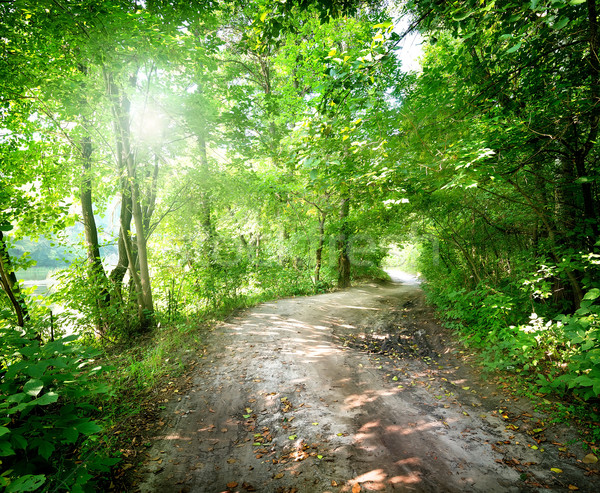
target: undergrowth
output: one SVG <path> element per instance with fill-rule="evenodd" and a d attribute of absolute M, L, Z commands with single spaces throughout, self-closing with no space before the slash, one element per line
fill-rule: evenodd
<path fill-rule="evenodd" d="M 448 285 L 442 289 L 425 285 L 429 300 L 435 304 L 447 327 L 451 328 L 466 347 L 477 355 L 479 363 L 485 370 L 499 374 L 508 381 L 516 392 L 530 397 L 560 420 L 575 420 L 587 428 L 585 439 L 592 443 L 600 443 L 599 413 L 598 408 L 600 392 L 600 306 L 597 302 L 600 298 L 600 290 L 594 287 L 587 290 L 578 309 L 572 314 L 539 315 L 524 292 L 494 289 L 481 284 L 472 290 L 454 289 Z"/>

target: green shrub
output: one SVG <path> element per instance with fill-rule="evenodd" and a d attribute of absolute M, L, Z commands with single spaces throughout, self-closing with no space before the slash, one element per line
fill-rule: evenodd
<path fill-rule="evenodd" d="M 98 409 L 93 403 L 101 396 L 110 393 L 110 388 L 97 377 L 107 370 L 96 363 L 97 351 L 77 344 L 77 336 L 71 335 L 42 345 L 34 332 L 24 332 L 19 328 L 5 327 L 0 329 L 0 355 L 3 373 L 0 383 L 0 457 L 3 471 L 0 477 L 0 484 L 9 492 L 34 491 L 39 488 L 73 492 L 92 491 L 94 474 L 107 471 L 117 460 L 106 456 L 102 450 L 95 450 L 100 444 L 99 432 L 103 429 L 89 417 Z"/>

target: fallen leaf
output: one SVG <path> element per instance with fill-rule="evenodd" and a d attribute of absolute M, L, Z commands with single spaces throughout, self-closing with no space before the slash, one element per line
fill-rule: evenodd
<path fill-rule="evenodd" d="M 335 480 L 331 480 L 331 486 L 333 487 L 337 487 L 338 485 L 338 484 Z"/>
<path fill-rule="evenodd" d="M 236 459 L 231 458 L 226 461 L 230 464 L 232 464 L 236 462 Z"/>
<path fill-rule="evenodd" d="M 227 488 L 232 489 L 237 487 L 238 485 L 238 483 L 236 482 L 230 482 L 226 484 Z"/>
<path fill-rule="evenodd" d="M 470 387 L 466 386 L 461 388 L 464 390 L 470 390 Z"/>
<path fill-rule="evenodd" d="M 313 422 L 312 425 L 314 426 L 316 426 L 320 423 L 316 422 Z"/>
<path fill-rule="evenodd" d="M 249 484 L 245 482 L 242 484 L 242 488 L 246 490 L 246 491 L 250 491 L 252 492 L 256 491 L 256 488 L 250 484 Z"/>
<path fill-rule="evenodd" d="M 551 468 L 551 471 L 557 473 L 562 473 L 563 471 L 561 469 L 557 468 Z"/>
<path fill-rule="evenodd" d="M 361 488 L 360 484 L 356 483 L 355 483 L 352 488 L 352 493 L 357 493 L 361 492 Z"/>
<path fill-rule="evenodd" d="M 280 479 L 284 477 L 284 473 L 279 473 L 275 475 L 274 478 L 275 479 Z"/>
<path fill-rule="evenodd" d="M 569 490 L 574 491 L 579 490 L 579 488 L 577 486 L 570 484 L 569 483 L 568 488 Z"/>
<path fill-rule="evenodd" d="M 222 428 L 221 431 L 222 433 L 226 433 L 228 431 L 227 428 Z"/>
<path fill-rule="evenodd" d="M 295 440 L 297 437 L 297 435 L 290 435 L 288 438 L 291 440 Z"/>
<path fill-rule="evenodd" d="M 598 457 L 593 454 L 590 453 L 583 458 L 582 462 L 585 464 L 593 464 L 598 462 Z"/>

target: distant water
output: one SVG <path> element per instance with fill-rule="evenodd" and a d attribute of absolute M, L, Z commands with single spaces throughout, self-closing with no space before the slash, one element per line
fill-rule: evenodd
<path fill-rule="evenodd" d="M 44 279 L 42 280 L 32 280 L 20 281 L 24 288 L 28 288 L 35 287 L 34 295 L 46 295 L 52 286 L 56 281 L 52 279 Z"/>

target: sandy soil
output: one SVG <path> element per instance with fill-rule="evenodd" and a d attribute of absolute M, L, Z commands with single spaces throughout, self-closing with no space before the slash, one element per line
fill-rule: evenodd
<path fill-rule="evenodd" d="M 139 492 L 198 492 L 251 491 L 288 493 L 382 491 L 439 492 L 600 491 L 597 466 L 581 463 L 586 452 L 568 442 L 576 437 L 567 430 L 548 426 L 543 416 L 531 410 L 526 402 L 507 396 L 478 377 L 464 360 L 424 303 L 422 292 L 414 281 L 404 277 L 404 283 L 368 284 L 341 292 L 267 303 L 234 317 L 211 332 L 207 356 L 197 368 L 189 392 L 168 404 L 164 414 L 168 423 L 161 438 L 149 449 Z"/>

